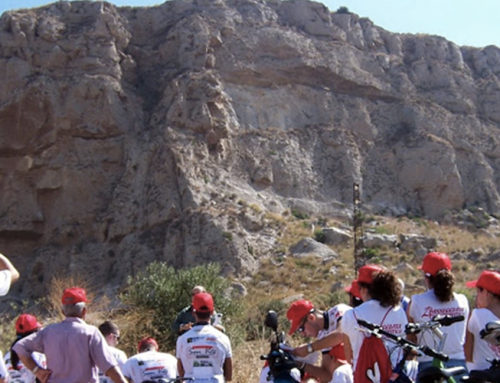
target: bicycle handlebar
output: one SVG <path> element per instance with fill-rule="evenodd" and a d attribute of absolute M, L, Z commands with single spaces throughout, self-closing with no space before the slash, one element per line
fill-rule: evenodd
<path fill-rule="evenodd" d="M 434 329 L 443 326 L 449 326 L 457 322 L 465 321 L 465 317 L 462 315 L 457 316 L 441 315 L 435 315 L 430 321 L 422 323 L 408 323 L 405 330 L 405 334 L 417 334 L 426 329 Z"/>
<path fill-rule="evenodd" d="M 357 319 L 358 324 L 366 328 L 373 335 L 379 337 L 384 336 L 393 343 L 404 349 L 413 350 L 424 354 L 431 357 L 436 358 L 440 360 L 445 362 L 449 360 L 449 357 L 445 354 L 437 351 L 427 346 L 421 346 L 406 339 L 388 332 L 384 331 L 380 325 L 375 324 L 359 319 Z"/>

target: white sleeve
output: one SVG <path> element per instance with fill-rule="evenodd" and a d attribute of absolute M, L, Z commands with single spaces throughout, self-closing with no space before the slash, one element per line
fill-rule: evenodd
<path fill-rule="evenodd" d="M 0 352 L 0 372 L 1 378 L 5 378 L 8 377 L 8 372 L 5 363 L 3 355 L 1 351 Z"/>
<path fill-rule="evenodd" d="M 1 270 L 0 273 L 0 296 L 5 296 L 8 292 L 10 288 L 12 276 L 11 272 L 8 270 Z"/>
<path fill-rule="evenodd" d="M 478 320 L 477 311 L 474 309 L 471 314 L 468 321 L 467 328 L 469 332 L 475 336 L 478 336 L 480 331 Z"/>
<path fill-rule="evenodd" d="M 46 358 L 44 354 L 37 352 L 33 352 L 32 354 L 32 358 L 33 358 L 37 365 L 43 368 L 46 368 Z"/>
<path fill-rule="evenodd" d="M 131 379 L 132 376 L 131 375 L 130 367 L 131 363 L 129 358 L 123 365 L 123 366 L 121 369 L 123 374 L 126 378 Z"/>

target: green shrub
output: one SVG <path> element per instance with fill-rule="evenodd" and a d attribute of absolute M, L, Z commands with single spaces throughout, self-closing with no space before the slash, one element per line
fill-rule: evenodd
<path fill-rule="evenodd" d="M 338 8 L 336 12 L 340 14 L 349 14 L 351 13 L 348 8 L 349 7 L 343 6 L 342 6 Z"/>
<path fill-rule="evenodd" d="M 326 236 L 323 230 L 321 229 L 316 229 L 314 233 L 314 238 L 316 241 L 324 244 L 326 241 Z"/>
<path fill-rule="evenodd" d="M 309 218 L 309 215 L 306 213 L 305 213 L 298 211 L 300 210 L 292 209 L 291 213 L 295 218 L 303 220 Z"/>
<path fill-rule="evenodd" d="M 375 258 L 379 256 L 379 250 L 374 248 L 367 248 L 365 249 L 364 250 L 364 255 L 367 259 L 371 259 Z"/>
<path fill-rule="evenodd" d="M 164 348 L 175 348 L 176 335 L 172 333 L 170 326 L 180 311 L 191 303 L 190 292 L 195 285 L 202 285 L 212 294 L 216 311 L 224 314 L 223 323 L 232 341 L 232 319 L 240 310 L 240 300 L 225 296 L 230 284 L 228 280 L 220 276 L 220 265 L 211 263 L 188 269 L 177 270 L 163 262 L 153 262 L 143 271 L 134 277 L 129 277 L 126 290 L 121 296 L 122 301 L 129 306 L 129 310 L 135 312 L 134 318 L 142 317 L 138 324 L 134 334 L 136 338 L 129 341 L 136 342 L 144 336 L 154 336 Z M 240 339 L 242 334 L 235 334 L 235 339 Z"/>

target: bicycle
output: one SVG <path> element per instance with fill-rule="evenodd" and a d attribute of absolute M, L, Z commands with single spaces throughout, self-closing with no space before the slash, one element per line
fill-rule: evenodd
<path fill-rule="evenodd" d="M 476 383 L 490 382 L 491 383 L 500 383 L 500 359 L 495 359 L 489 360 L 491 366 L 485 370 L 470 370 L 469 378 L 465 381 Z M 484 329 L 480 331 L 480 337 L 487 342 L 495 346 L 500 346 L 500 321 L 496 321 L 494 322 L 490 322 L 486 324 Z"/>
<path fill-rule="evenodd" d="M 360 326 L 364 327 L 363 331 L 367 331 L 373 336 L 382 337 L 386 340 L 396 345 L 404 350 L 404 355 L 392 370 L 393 373 L 389 381 L 393 383 L 413 383 L 413 380 L 408 377 L 404 370 L 406 360 L 410 354 L 427 355 L 439 360 L 444 361 L 449 360 L 448 356 L 439 351 L 433 349 L 426 345 L 419 345 L 406 339 L 383 330 L 381 326 L 360 319 L 357 321 Z M 443 368 L 435 367 L 431 367 L 418 374 L 418 380 L 423 383 L 435 383 L 440 382 L 444 379 L 448 379 L 453 376 L 461 374 L 466 370 L 462 367 Z"/>
<path fill-rule="evenodd" d="M 460 322 L 465 320 L 465 316 L 461 315 L 452 317 L 447 315 L 436 315 L 429 321 L 421 323 L 411 323 L 407 324 L 405 331 L 406 334 L 417 334 L 429 331 L 433 333 L 433 334 L 439 341 L 436 348 L 439 353 L 443 350 L 447 335 L 439 329 L 444 326 L 449 326 L 455 323 Z M 432 362 L 432 367 L 436 367 L 433 370 L 430 366 L 430 369 L 423 370 L 417 377 L 418 382 L 423 380 L 420 378 L 429 379 L 433 379 L 429 376 L 433 373 L 439 375 L 439 369 L 444 369 L 444 361 L 438 358 L 434 358 Z M 446 381 L 449 383 L 457 383 L 453 376 L 446 376 Z M 462 373 L 467 372 L 464 368 Z"/>
<path fill-rule="evenodd" d="M 267 327 L 272 329 L 274 333 L 274 337 L 271 341 L 271 348 L 268 354 L 259 356 L 261 360 L 266 360 L 269 366 L 268 381 L 272 380 L 276 383 L 297 383 L 300 379 L 300 372 L 296 370 L 297 374 L 292 373 L 296 369 L 298 369 L 298 365 L 291 353 L 280 346 L 284 343 L 285 337 L 284 333 L 278 331 L 278 314 L 274 311 L 270 310 L 265 317 L 264 325 Z M 293 376 L 299 375 L 297 380 Z"/>

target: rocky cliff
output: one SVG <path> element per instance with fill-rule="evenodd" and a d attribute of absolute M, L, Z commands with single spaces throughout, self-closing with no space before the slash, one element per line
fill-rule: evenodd
<path fill-rule="evenodd" d="M 312 214 L 347 215 L 351 208 L 353 182 L 360 183 L 365 207 L 378 214 L 417 214 L 437 219 L 448 211 L 470 206 L 480 206 L 490 213 L 500 213 L 500 50 L 494 46 L 483 48 L 460 47 L 438 36 L 393 34 L 354 14 L 332 12 L 321 4 L 303 0 L 173 0 L 152 8 L 116 7 L 103 1 L 61 1 L 41 8 L 4 13 L 0 19 L 0 250 L 12 257 L 26 278 L 13 292 L 30 297 L 39 296 L 47 279 L 72 273 L 89 276 L 105 290 L 122 285 L 125 278 L 153 260 L 164 260 L 180 268 L 214 260 L 222 263 L 226 274 L 248 274 L 257 268 L 259 258 L 272 250 L 278 233 L 271 228 L 268 212 L 279 213 L 291 208 Z"/>

